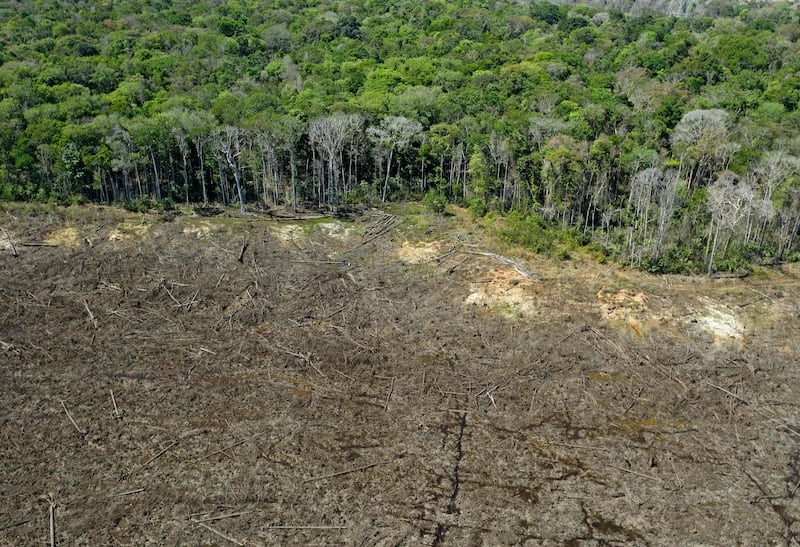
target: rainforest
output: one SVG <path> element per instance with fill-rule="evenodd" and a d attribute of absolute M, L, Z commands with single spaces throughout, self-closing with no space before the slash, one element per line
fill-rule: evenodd
<path fill-rule="evenodd" d="M 264 210 L 283 207 L 343 212 L 357 205 L 419 199 L 441 213 L 451 203 L 467 207 L 477 219 L 484 217 L 508 241 L 559 254 L 578 247 L 651 272 L 741 272 L 754 265 L 800 260 L 800 114 L 800 25 L 792 3 L 686 3 L 609 2 L 584 5 L 507 1 L 339 2 L 173 1 L 78 2 L 38 1 L 4 2 L 0 7 L 0 200 L 116 203 L 133 210 L 215 205 Z"/>

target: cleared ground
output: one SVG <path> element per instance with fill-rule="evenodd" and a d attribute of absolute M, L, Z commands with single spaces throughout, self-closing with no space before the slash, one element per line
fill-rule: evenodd
<path fill-rule="evenodd" d="M 0 238 L 0 544 L 49 544 L 51 513 L 60 545 L 227 544 L 256 545 L 525 545 L 798 544 L 800 507 L 800 401 L 798 268 L 786 266 L 739 280 L 652 276 L 577 257 L 559 262 L 504 247 L 461 212 L 441 218 L 410 204 L 387 211 L 365 210 L 349 219 L 281 220 L 262 215 L 131 214 L 117 209 L 2 207 Z"/>

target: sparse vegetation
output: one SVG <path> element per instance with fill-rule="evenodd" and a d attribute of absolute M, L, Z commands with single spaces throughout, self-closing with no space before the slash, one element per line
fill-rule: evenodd
<path fill-rule="evenodd" d="M 246 544 L 360 543 L 365 538 L 393 544 L 520 544 L 534 537 L 543 542 L 681 543 L 686 540 L 716 544 L 787 543 L 800 507 L 791 495 L 782 500 L 780 512 L 755 501 L 764 494 L 751 480 L 727 480 L 746 470 L 773 492 L 790 492 L 796 486 L 795 399 L 799 339 L 798 268 L 763 269 L 747 280 L 652 275 L 597 263 L 540 219 L 525 217 L 488 217 L 475 221 L 464 208 L 441 216 L 418 204 L 392 204 L 391 213 L 365 208 L 347 220 L 327 217 L 306 222 L 232 208 L 210 217 L 185 210 L 166 223 L 163 211 L 129 212 L 121 208 L 20 203 L 5 206 L 0 241 L 0 397 L 4 486 L 0 493 L 0 545 L 33 545 L 47 534 L 50 502 L 36 502 L 43 491 L 55 505 L 56 540 L 65 544 L 217 542 L 220 533 Z M 519 225 L 541 236 L 526 246 L 550 242 L 550 253 L 569 250 L 569 263 L 534 254 L 511 242 Z M 643 502 L 631 519 L 631 491 Z"/>

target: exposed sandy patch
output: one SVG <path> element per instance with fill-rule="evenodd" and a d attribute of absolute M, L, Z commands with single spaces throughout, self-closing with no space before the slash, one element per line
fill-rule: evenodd
<path fill-rule="evenodd" d="M 5 231 L 0 231 L 0 250 L 7 251 L 12 251 L 13 249 L 12 241 L 14 236 L 11 234 L 6 234 Z"/>
<path fill-rule="evenodd" d="M 327 222 L 318 224 L 318 228 L 323 235 L 342 240 L 349 238 L 352 232 L 352 228 L 346 226 L 339 222 Z"/>
<path fill-rule="evenodd" d="M 537 284 L 512 268 L 508 267 L 498 267 L 489 271 L 486 279 L 471 285 L 471 292 L 464 301 L 467 304 L 479 305 L 527 316 L 534 316 L 538 309 L 534 298 L 538 291 Z"/>
<path fill-rule="evenodd" d="M 714 336 L 717 342 L 721 342 L 733 340 L 740 340 L 744 338 L 744 326 L 735 315 L 707 298 L 703 297 L 701 301 L 704 305 L 704 309 L 700 316 L 696 318 L 696 324 L 702 330 Z"/>
<path fill-rule="evenodd" d="M 136 239 L 143 239 L 149 231 L 150 225 L 141 223 L 127 222 L 127 221 L 119 224 L 109 235 L 108 240 L 112 242 L 126 241 Z"/>
<path fill-rule="evenodd" d="M 648 307 L 648 296 L 644 293 L 627 289 L 623 289 L 615 293 L 601 290 L 596 294 L 601 304 L 601 316 L 608 321 L 623 321 L 627 329 L 640 338 L 643 337 L 644 329 L 649 326 L 661 323 L 665 318 L 652 314 Z"/>
<path fill-rule="evenodd" d="M 405 262 L 411 264 L 418 264 L 423 263 L 441 255 L 441 246 L 438 242 L 418 243 L 411 243 L 405 240 L 398 251 L 398 256 Z"/>
<path fill-rule="evenodd" d="M 272 227 L 272 230 L 276 237 L 285 243 L 290 243 L 297 242 L 303 239 L 304 233 L 302 228 L 296 224 L 283 224 Z"/>
<path fill-rule="evenodd" d="M 641 313 L 647 311 L 647 303 L 648 299 L 647 295 L 642 292 L 637 292 L 627 289 L 623 289 L 616 293 L 607 292 L 601 289 L 598 293 L 597 296 L 601 303 L 602 314 L 605 319 L 614 320 L 626 319 L 633 313 Z"/>
<path fill-rule="evenodd" d="M 189 236 L 193 236 L 198 239 L 205 237 L 211 233 L 212 229 L 211 224 L 204 222 L 184 227 L 183 234 Z"/>
<path fill-rule="evenodd" d="M 741 341 L 744 337 L 744 325 L 732 312 L 707 297 L 700 297 L 700 308 L 684 308 L 685 313 L 675 312 L 671 306 L 665 307 L 659 304 L 657 297 L 627 289 L 616 292 L 601 290 L 597 294 L 601 307 L 601 317 L 610 322 L 623 323 L 628 330 L 641 338 L 646 330 L 659 326 L 670 325 L 679 326 L 684 329 L 698 330 L 713 337 L 717 343 L 735 340 Z"/>
<path fill-rule="evenodd" d="M 50 245 L 58 245 L 70 248 L 76 248 L 80 247 L 81 238 L 80 237 L 80 233 L 76 227 L 67 227 L 52 232 L 45 238 L 44 242 Z"/>

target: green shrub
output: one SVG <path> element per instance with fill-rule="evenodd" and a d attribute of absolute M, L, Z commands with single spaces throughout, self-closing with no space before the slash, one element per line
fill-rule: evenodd
<path fill-rule="evenodd" d="M 488 210 L 484 199 L 476 196 L 472 198 L 468 201 L 467 208 L 471 214 L 474 219 L 481 218 L 485 216 Z"/>
<path fill-rule="evenodd" d="M 436 214 L 443 214 L 446 208 L 447 200 L 443 194 L 431 188 L 425 195 L 422 200 L 424 205 L 429 209 Z"/>
<path fill-rule="evenodd" d="M 543 220 L 537 215 L 524 216 L 517 212 L 511 212 L 506 218 L 499 221 L 499 226 L 496 231 L 498 236 L 508 243 L 521 246 L 538 253 L 548 253 L 552 251 L 553 247 L 553 234 L 547 227 Z"/>
<path fill-rule="evenodd" d="M 666 249 L 657 260 L 650 256 L 643 258 L 639 268 L 650 273 L 659 274 L 693 274 L 703 271 L 703 264 L 695 255 L 692 249 L 687 247 L 682 246 L 678 247 L 673 246 Z"/>
<path fill-rule="evenodd" d="M 123 203 L 123 208 L 129 211 L 134 212 L 141 213 L 145 213 L 151 208 L 152 204 L 151 200 L 148 198 L 135 198 L 130 200 Z"/>
<path fill-rule="evenodd" d="M 88 201 L 83 195 L 74 193 L 67 196 L 63 201 L 65 205 L 82 205 L 88 203 Z"/>
<path fill-rule="evenodd" d="M 597 242 L 590 242 L 584 246 L 584 250 L 591 256 L 595 258 L 600 264 L 606 263 L 609 256 L 609 252 L 606 247 Z"/>

